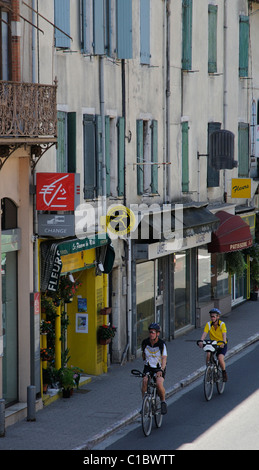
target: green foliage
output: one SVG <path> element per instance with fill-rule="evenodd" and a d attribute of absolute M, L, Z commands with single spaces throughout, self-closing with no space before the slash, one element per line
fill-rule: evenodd
<path fill-rule="evenodd" d="M 238 278 L 242 277 L 243 273 L 247 266 L 245 260 L 244 256 L 242 252 L 243 251 L 236 251 L 234 252 L 230 252 L 226 254 L 227 270 L 230 275 L 234 275 L 235 274 Z"/>

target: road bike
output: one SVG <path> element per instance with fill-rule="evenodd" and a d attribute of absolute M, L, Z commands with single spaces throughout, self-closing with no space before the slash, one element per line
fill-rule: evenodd
<path fill-rule="evenodd" d="M 141 415 L 142 427 L 143 432 L 145 436 L 149 436 L 151 432 L 152 426 L 152 420 L 154 416 L 155 423 L 157 428 L 160 428 L 162 423 L 161 404 L 160 398 L 157 393 L 156 380 L 156 373 L 152 377 L 149 373 L 145 374 L 138 370 L 134 369 L 131 371 L 132 375 L 143 378 L 146 374 L 148 378 L 147 386 L 147 390 L 144 395 L 142 403 Z"/>
<path fill-rule="evenodd" d="M 223 373 L 216 354 L 220 347 L 220 343 L 225 343 L 222 341 L 203 340 L 198 340 L 197 342 L 198 346 L 201 341 L 203 344 L 203 350 L 210 353 L 209 356 L 209 360 L 207 363 L 204 376 L 204 394 L 207 401 L 211 400 L 213 393 L 214 383 L 216 383 L 216 387 L 219 394 L 223 394 L 225 387 L 225 383 L 223 380 Z"/>

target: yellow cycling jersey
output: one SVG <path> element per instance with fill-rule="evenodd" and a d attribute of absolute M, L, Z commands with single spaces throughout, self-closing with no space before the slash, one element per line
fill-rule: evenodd
<path fill-rule="evenodd" d="M 223 321 L 219 320 L 217 328 L 215 329 L 212 323 L 213 322 L 207 322 L 206 326 L 205 324 L 204 332 L 209 333 L 210 339 L 213 340 L 219 341 L 223 341 L 223 333 L 227 333 L 227 330 L 226 325 Z"/>

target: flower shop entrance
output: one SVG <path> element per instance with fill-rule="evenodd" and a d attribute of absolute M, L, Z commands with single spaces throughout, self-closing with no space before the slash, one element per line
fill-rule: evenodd
<path fill-rule="evenodd" d="M 99 375 L 107 371 L 107 346 L 99 344 L 98 337 L 99 326 L 108 324 L 109 316 L 107 315 L 108 283 L 107 273 L 99 268 L 100 264 L 105 264 L 107 249 L 109 243 L 107 239 L 99 240 L 96 236 L 91 243 L 80 240 L 68 240 L 58 244 L 58 249 L 52 257 L 60 267 L 59 279 L 57 285 L 57 289 L 53 291 L 46 289 L 46 283 L 42 282 L 42 307 L 45 301 L 51 302 L 55 312 L 49 315 L 42 313 L 42 327 L 45 321 L 47 329 L 49 325 L 48 320 L 52 325 L 52 331 L 41 335 L 41 352 L 43 371 L 51 367 L 58 371 L 66 367 L 78 368 L 86 374 Z M 52 278 L 49 272 L 53 272 L 50 267 L 44 271 L 48 271 L 48 279 Z M 44 246 L 42 252 L 46 254 Z"/>

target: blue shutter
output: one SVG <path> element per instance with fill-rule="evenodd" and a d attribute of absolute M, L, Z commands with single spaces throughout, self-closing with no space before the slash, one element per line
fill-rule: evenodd
<path fill-rule="evenodd" d="M 92 199 L 95 197 L 96 181 L 96 168 L 95 145 L 95 127 L 94 116 L 90 115 L 83 115 L 83 127 L 84 161 L 84 199 Z"/>
<path fill-rule="evenodd" d="M 137 194 L 139 195 L 143 194 L 144 186 L 144 167 L 142 163 L 143 163 L 144 154 L 143 141 L 143 120 L 137 120 L 137 172 Z"/>
<path fill-rule="evenodd" d="M 132 0 L 117 0 L 117 57 L 120 59 L 127 59 L 132 58 Z"/>
<path fill-rule="evenodd" d="M 87 53 L 87 15 L 86 0 L 81 0 L 81 49 L 83 53 Z"/>
<path fill-rule="evenodd" d="M 150 64 L 150 0 L 140 0 L 140 62 L 143 64 Z"/>
<path fill-rule="evenodd" d="M 104 36 L 105 32 L 104 25 L 104 4 L 103 0 L 94 0 L 94 53 L 97 55 L 102 55 L 105 53 Z"/>
<path fill-rule="evenodd" d="M 54 21 L 56 26 L 69 35 L 70 35 L 70 0 L 55 0 L 54 7 Z M 59 30 L 55 28 L 55 46 L 58 48 L 70 48 L 70 38 L 69 38 Z"/>
<path fill-rule="evenodd" d="M 151 165 L 151 190 L 153 194 L 158 193 L 158 164 L 157 166 L 158 160 L 158 122 L 155 120 L 153 120 L 152 125 L 152 150 L 151 159 L 152 163 L 156 163 L 153 165 Z"/>
<path fill-rule="evenodd" d="M 124 194 L 124 186 L 125 174 L 124 176 L 125 160 L 125 121 L 124 117 L 120 117 L 118 120 L 118 196 L 123 196 Z"/>
<path fill-rule="evenodd" d="M 182 66 L 183 70 L 191 70 L 192 66 L 192 0 L 182 0 Z"/>
<path fill-rule="evenodd" d="M 249 44 L 249 17 L 241 15 L 240 17 L 239 30 L 239 76 L 242 77 L 247 77 L 248 75 L 248 66 Z"/>

